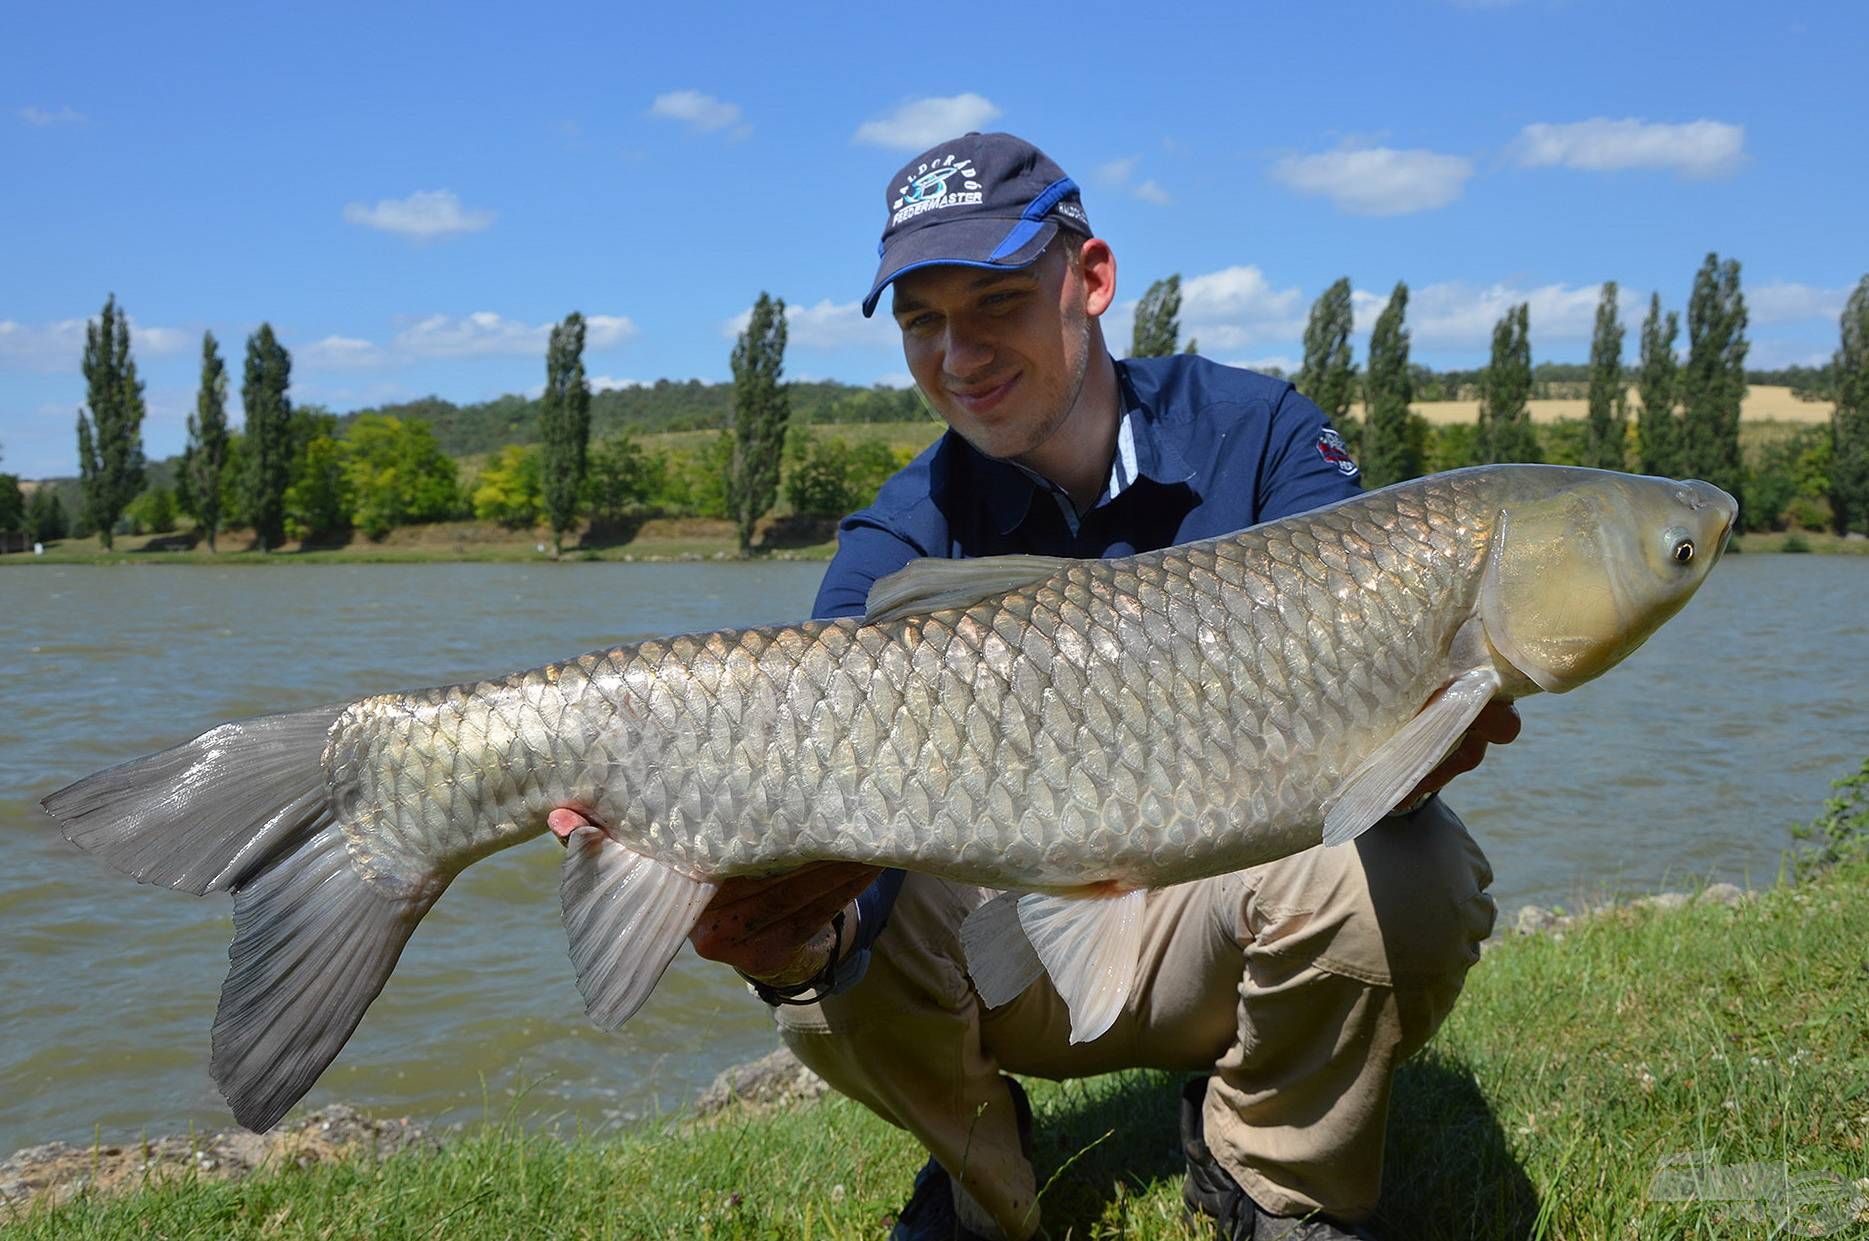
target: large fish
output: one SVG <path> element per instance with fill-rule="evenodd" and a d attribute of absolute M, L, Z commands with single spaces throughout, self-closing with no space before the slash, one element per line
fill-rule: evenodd
<path fill-rule="evenodd" d="M 644 1002 L 722 879 L 835 858 L 919 870 L 1006 890 L 963 928 L 971 971 L 989 1003 L 1004 1002 L 1045 967 L 1072 1008 L 1074 1040 L 1107 1030 L 1133 982 L 1142 892 L 1349 840 L 1387 813 L 1455 744 L 1488 699 L 1569 690 L 1622 660 L 1689 598 L 1723 550 L 1737 507 L 1713 485 L 1557 467 L 1496 466 L 1422 478 L 1235 534 L 1119 559 L 1000 558 L 919 562 L 876 584 L 867 617 L 676 637 L 607 650 L 493 681 L 410 692 L 221 725 L 184 744 L 92 776 L 44 799 L 70 840 L 146 883 L 235 894 L 231 966 L 213 1028 L 212 1074 L 242 1124 L 267 1129 L 309 1088 L 355 1029 L 420 919 L 464 866 L 543 833 L 553 808 L 574 807 L 596 825 L 572 834 L 560 889 L 572 956 L 591 1017 L 614 1029 Z"/>

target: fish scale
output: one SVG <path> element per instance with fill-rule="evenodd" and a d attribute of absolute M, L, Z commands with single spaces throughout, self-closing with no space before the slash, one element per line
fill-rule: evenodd
<path fill-rule="evenodd" d="M 175 748 L 96 774 L 45 799 L 69 839 L 146 882 L 235 894 L 233 962 L 214 1025 L 212 1073 L 242 1123 L 264 1130 L 304 1093 L 348 1039 L 421 918 L 465 865 L 545 832 L 553 809 L 574 808 L 592 823 L 570 830 L 559 892 L 580 986 L 593 1020 L 613 1029 L 640 1007 L 724 878 L 833 859 L 903 867 L 1006 890 L 960 928 L 970 974 L 984 1003 L 1005 1003 L 1047 972 L 1070 1008 L 1073 1041 L 1098 1037 L 1116 1017 L 1135 975 L 1143 891 L 1351 839 L 1403 802 L 1494 696 L 1568 690 L 1615 665 L 1686 601 L 1725 546 L 1737 505 L 1713 486 L 1557 467 L 1493 466 L 1425 478 L 1227 536 L 1110 561 L 1014 557 L 918 563 L 875 586 L 870 616 L 643 641 L 506 677 L 225 724 Z"/>

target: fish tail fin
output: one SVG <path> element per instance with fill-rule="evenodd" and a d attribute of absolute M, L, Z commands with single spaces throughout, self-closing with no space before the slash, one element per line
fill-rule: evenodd
<path fill-rule="evenodd" d="M 307 1091 L 342 1048 L 385 983 L 415 927 L 439 895 L 439 887 L 404 897 L 365 879 L 352 864 L 342 830 L 333 823 L 237 886 L 235 896 L 235 936 L 229 951 L 231 964 L 213 1026 L 211 1074 L 239 1122 L 257 1132 L 270 1128 Z"/>
<path fill-rule="evenodd" d="M 225 723 L 175 747 L 98 772 L 44 798 L 41 804 L 57 820 L 66 839 L 142 882 L 158 884 L 197 894 L 232 888 L 265 865 L 276 852 L 292 847 L 332 820 L 329 787 L 322 756 L 330 728 L 345 708 L 334 706 Z"/>
<path fill-rule="evenodd" d="M 97 773 L 43 799 L 69 840 L 137 879 L 195 893 L 230 889 L 235 895 L 235 939 L 213 1031 L 211 1073 L 240 1123 L 258 1131 L 268 1129 L 304 1094 L 345 1043 L 386 980 L 416 924 L 439 895 L 442 882 L 416 889 L 368 881 L 351 863 L 324 760 L 328 734 L 345 707 L 333 706 L 223 724 L 184 744 Z"/>

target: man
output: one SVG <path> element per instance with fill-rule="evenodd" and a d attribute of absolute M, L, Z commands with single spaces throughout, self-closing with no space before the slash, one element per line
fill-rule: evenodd
<path fill-rule="evenodd" d="M 785 1042 L 835 1087 L 916 1135 L 932 1154 L 896 1224 L 895 1237 L 1026 1237 L 1039 1226 L 1024 1092 L 1002 1071 L 1062 1078 L 1143 1065 L 1206 1072 L 1183 1102 L 1189 1205 L 1217 1218 L 1224 1236 L 1339 1236 L 1376 1202 L 1388 1092 L 1395 1063 L 1423 1044 L 1447 1012 L 1493 920 L 1489 868 L 1457 818 L 1429 794 L 1518 729 L 1509 706 L 1484 712 L 1465 744 L 1412 795 L 1407 808 L 1341 849 L 1317 848 L 1273 864 L 1149 895 L 1140 979 L 1124 1013 L 1105 1036 L 1072 1046 L 1066 1009 L 1047 978 L 998 1009 L 985 1009 L 967 977 L 956 928 L 991 892 L 928 877 L 840 863 L 724 884 L 691 938 L 702 955 L 735 965 L 775 1007 Z M 1228 532 L 1355 495 L 1355 469 L 1316 407 L 1285 383 L 1191 357 L 1113 361 L 1098 321 L 1114 300 L 1116 264 L 1108 243 L 1094 238 L 1075 185 L 1035 147 L 1007 134 L 970 134 L 917 156 L 890 183 L 879 270 L 864 313 L 888 292 L 916 385 L 951 430 L 845 522 L 816 607 L 818 616 L 860 615 L 870 584 L 916 558 L 1026 553 L 1119 556 Z"/>

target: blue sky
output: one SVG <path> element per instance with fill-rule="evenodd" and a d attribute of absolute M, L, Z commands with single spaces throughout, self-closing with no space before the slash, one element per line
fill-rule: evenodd
<path fill-rule="evenodd" d="M 559 5 L 549 21 L 511 5 L 9 5 L 0 33 L 0 468 L 30 477 L 74 472 L 83 324 L 113 290 L 131 315 L 150 409 L 145 438 L 152 457 L 180 451 L 205 329 L 219 337 L 237 389 L 245 336 L 267 319 L 294 353 L 294 398 L 343 409 L 432 393 L 465 402 L 541 385 L 545 326 L 577 308 L 593 321 L 586 369 L 605 383 L 726 375 L 734 321 L 763 289 L 793 306 L 791 376 L 906 383 L 893 326 L 860 318 L 890 174 L 920 147 L 969 128 L 1008 128 L 1040 144 L 1084 186 L 1087 211 L 1120 260 L 1112 342 L 1127 343 L 1129 308 L 1153 278 L 1180 271 L 1187 288 L 1183 330 L 1221 361 L 1294 365 L 1309 304 L 1337 276 L 1352 278 L 1364 330 L 1397 279 L 1409 282 L 1416 357 L 1438 367 L 1482 363 L 1494 318 L 1528 299 L 1535 360 L 1583 360 L 1599 281 L 1618 280 L 1632 327 L 1652 290 L 1678 310 L 1707 251 L 1742 260 L 1756 366 L 1821 361 L 1834 349 L 1842 300 L 1869 266 L 1861 215 L 1869 190 L 1859 79 L 1869 55 L 1869 10 L 1859 4 L 1619 4 L 1566 0 L 1071 6 L 1058 15 L 1012 5 Z"/>

